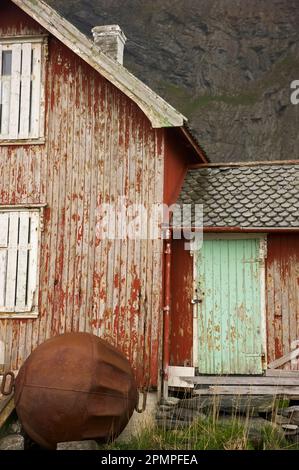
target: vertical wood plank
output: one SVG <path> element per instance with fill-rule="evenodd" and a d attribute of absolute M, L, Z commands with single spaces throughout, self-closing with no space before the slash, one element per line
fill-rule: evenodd
<path fill-rule="evenodd" d="M 28 257 L 29 230 L 29 212 L 19 212 L 19 242 L 18 255 L 17 278 L 16 301 L 16 310 L 24 311 L 26 304 L 27 275 Z"/>
<path fill-rule="evenodd" d="M 11 86 L 10 101 L 9 124 L 9 138 L 14 139 L 18 139 L 19 129 L 20 93 L 21 66 L 21 60 L 22 48 L 21 44 L 12 44 L 12 69 Z"/>
<path fill-rule="evenodd" d="M 42 49 L 42 44 L 35 44 L 33 47 L 33 53 L 32 76 L 32 90 L 31 111 L 30 136 L 33 138 L 39 138 L 40 124 L 41 100 L 41 71 Z"/>
<path fill-rule="evenodd" d="M 1 119 L 1 138 L 9 138 L 9 118 L 10 114 L 11 80 L 11 75 L 5 76 L 1 76 L 1 102 L 2 106 Z M 3 52 L 8 51 L 7 47 L 1 45 L 1 60 L 0 58 L 1 64 L 1 74 L 2 72 L 2 60 Z"/>
<path fill-rule="evenodd" d="M 3 47 L 1 43 L 0 45 L 0 106 L 0 123 L 1 121 L 0 130 L 0 137 L 2 134 L 2 127 L 3 117 L 2 119 L 3 111 L 3 86 L 2 67 L 2 61 Z"/>
<path fill-rule="evenodd" d="M 6 299 L 5 303 L 7 308 L 13 311 L 15 307 L 16 287 L 17 257 L 18 259 L 18 240 L 19 220 L 19 216 L 18 212 L 11 212 L 9 218 L 9 238 L 8 251 L 7 268 L 6 291 Z"/>
<path fill-rule="evenodd" d="M 8 214 L 3 212 L 0 216 L 0 307 L 5 307 L 6 280 L 7 258 L 8 236 Z"/>
<path fill-rule="evenodd" d="M 37 278 L 38 254 L 39 246 L 38 242 L 39 222 L 39 213 L 32 212 L 30 216 L 31 221 L 30 226 L 30 250 L 29 254 L 28 267 L 28 280 L 27 303 L 28 309 L 30 312 L 36 304 Z"/>
<path fill-rule="evenodd" d="M 22 46 L 22 59 L 21 82 L 21 92 L 20 115 L 20 132 L 19 137 L 26 140 L 29 136 L 29 127 L 30 111 L 31 77 L 31 52 L 32 50 L 31 43 L 24 43 Z"/>

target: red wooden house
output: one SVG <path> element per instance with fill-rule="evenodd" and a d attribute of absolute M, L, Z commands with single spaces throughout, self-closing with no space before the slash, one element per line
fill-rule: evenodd
<path fill-rule="evenodd" d="M 133 365 L 140 387 L 156 388 L 161 367 L 163 310 L 163 240 L 112 240 L 101 237 L 98 230 L 100 206 L 104 203 L 115 203 L 119 197 L 125 197 L 128 204 L 138 203 L 148 207 L 152 204 L 174 202 L 189 164 L 206 162 L 204 154 L 187 129 L 185 118 L 122 66 L 122 54 L 125 37 L 118 27 L 95 28 L 93 42 L 41 0 L 2 0 L 0 7 L 1 114 L 0 151 L 0 370 L 17 370 L 35 347 L 49 337 L 71 331 L 87 331 L 101 336 L 122 350 Z"/>
<path fill-rule="evenodd" d="M 160 371 L 164 370 L 164 393 L 168 393 L 167 385 L 186 388 L 222 376 L 244 377 L 247 384 L 252 376 L 262 377 L 275 367 L 297 370 L 296 354 L 299 336 L 298 173 L 296 162 L 275 164 L 209 166 L 204 153 L 187 128 L 185 118 L 123 67 L 122 60 L 125 37 L 117 26 L 97 27 L 93 30 L 94 40 L 89 39 L 41 0 L 2 0 L 0 7 L 0 69 L 1 73 L 0 144 L 0 371 L 18 369 L 33 349 L 49 337 L 71 331 L 87 331 L 102 337 L 123 351 L 134 367 L 139 387 L 154 390 L 160 385 Z M 104 237 L 101 229 L 103 204 L 116 204 L 123 197 L 127 206 L 141 203 L 147 210 L 154 204 L 202 204 L 204 212 L 204 247 L 195 253 L 185 250 L 185 240 L 141 239 L 115 239 Z M 187 375 L 189 382 L 179 378 Z M 109 219 L 113 227 L 117 221 Z"/>

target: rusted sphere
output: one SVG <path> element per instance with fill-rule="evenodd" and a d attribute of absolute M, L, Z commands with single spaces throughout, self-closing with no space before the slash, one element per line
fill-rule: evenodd
<path fill-rule="evenodd" d="M 133 373 L 129 363 L 121 352 L 96 336 L 86 333 L 68 333 L 51 339 L 40 345 L 29 357 L 22 366 L 16 379 L 15 392 L 15 399 L 16 411 L 24 429 L 31 439 L 44 448 L 55 449 L 58 442 L 62 442 L 93 439 L 103 442 L 116 438 L 126 426 L 133 412 L 137 402 L 137 389 Z"/>

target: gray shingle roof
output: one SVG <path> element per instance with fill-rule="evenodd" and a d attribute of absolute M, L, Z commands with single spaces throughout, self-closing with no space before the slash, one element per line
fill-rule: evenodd
<path fill-rule="evenodd" d="M 262 164 L 257 166 L 223 167 L 213 167 L 190 170 L 187 175 L 178 202 L 182 204 L 203 204 L 204 217 L 203 221 L 205 227 L 290 228 L 299 227 L 299 165 L 272 165 Z M 194 215 L 192 218 L 194 223 Z"/>

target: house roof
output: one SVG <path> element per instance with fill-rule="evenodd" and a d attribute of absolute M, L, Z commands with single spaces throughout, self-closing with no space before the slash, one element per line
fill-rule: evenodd
<path fill-rule="evenodd" d="M 182 204 L 203 204 L 203 227 L 228 227 L 251 228 L 299 228 L 299 165 L 293 164 L 279 164 L 263 164 L 252 166 L 230 166 L 208 167 L 190 170 L 187 175 L 178 202 Z M 190 226 L 190 218 L 188 223 L 184 222 L 183 226 Z M 194 213 L 191 220 L 194 227 Z"/>
<path fill-rule="evenodd" d="M 174 127 L 182 127 L 187 119 L 146 85 L 132 74 L 124 67 L 109 57 L 105 55 L 95 43 L 64 18 L 55 10 L 41 0 L 13 0 L 11 1 L 33 18 L 37 22 L 54 36 L 61 41 L 120 90 L 140 107 L 150 121 L 153 128 Z"/>

